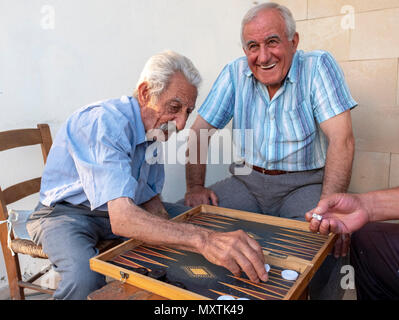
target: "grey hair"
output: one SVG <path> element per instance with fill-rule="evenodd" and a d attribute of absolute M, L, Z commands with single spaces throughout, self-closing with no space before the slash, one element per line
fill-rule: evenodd
<path fill-rule="evenodd" d="M 141 83 L 147 82 L 149 86 L 149 92 L 152 98 L 158 98 L 164 91 L 167 87 L 170 79 L 175 73 L 180 72 L 184 75 L 188 82 L 198 89 L 202 80 L 199 72 L 195 67 L 191 60 L 184 56 L 172 51 L 168 50 L 151 57 L 146 63 L 140 76 L 133 94 L 136 99 L 138 96 L 138 89 Z"/>
<path fill-rule="evenodd" d="M 247 12 L 242 21 L 241 28 L 241 38 L 242 46 L 245 47 L 244 38 L 243 34 L 245 25 L 252 21 L 257 16 L 260 11 L 267 9 L 274 9 L 278 10 L 285 22 L 286 30 L 286 34 L 289 41 L 293 40 L 294 36 L 296 32 L 296 23 L 294 18 L 290 10 L 286 7 L 273 2 L 266 2 L 268 3 L 263 3 L 256 6 L 252 8 Z"/>

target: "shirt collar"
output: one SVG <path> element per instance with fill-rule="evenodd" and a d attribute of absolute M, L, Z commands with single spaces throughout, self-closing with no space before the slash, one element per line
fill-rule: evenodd
<path fill-rule="evenodd" d="M 298 66 L 299 54 L 300 53 L 296 52 L 293 57 L 290 69 L 287 76 L 287 80 L 288 80 L 293 83 L 297 82 L 298 76 Z M 244 72 L 244 74 L 248 77 L 252 76 L 253 74 L 250 68 L 247 63 L 246 69 L 245 67 Z"/>
<path fill-rule="evenodd" d="M 133 97 L 129 97 L 133 112 L 135 125 L 137 138 L 137 144 L 140 144 L 146 142 L 147 140 L 146 134 L 140 111 L 140 107 L 137 100 Z"/>
<path fill-rule="evenodd" d="M 298 78 L 298 70 L 299 58 L 299 54 L 300 53 L 296 52 L 293 57 L 290 69 L 288 73 L 287 78 L 290 82 L 295 83 L 297 82 Z"/>

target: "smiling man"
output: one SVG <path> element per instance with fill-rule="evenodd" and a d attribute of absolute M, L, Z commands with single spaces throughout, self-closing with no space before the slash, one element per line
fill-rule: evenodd
<path fill-rule="evenodd" d="M 350 110 L 357 105 L 351 96 L 342 72 L 334 58 L 328 52 L 322 51 L 305 52 L 297 50 L 299 39 L 294 18 L 287 8 L 274 3 L 265 3 L 252 8 L 243 18 L 241 32 L 242 47 L 245 55 L 225 66 L 200 109 L 192 128 L 198 140 L 189 139 L 188 152 L 197 144 L 197 163 L 188 162 L 186 166 L 187 191 L 185 197 L 185 205 L 194 206 L 204 203 L 305 221 L 305 213 L 316 205 L 320 199 L 334 192 L 345 192 L 350 182 L 354 148 Z M 208 147 L 200 146 L 202 130 L 223 129 L 233 119 L 234 139 L 243 163 L 232 164 L 230 168 L 232 176 L 207 188 L 205 182 L 206 164 L 199 162 L 205 158 L 203 151 Z M 334 252 L 336 256 L 346 255 L 349 243 L 347 236 L 337 242 Z M 240 170 L 247 167 L 254 170 Z"/>
<path fill-rule="evenodd" d="M 215 232 L 189 224 L 173 222 L 167 219 L 188 210 L 187 207 L 163 203 L 160 196 L 164 181 L 164 168 L 162 164 L 149 164 L 145 159 L 146 150 L 156 140 L 167 140 L 171 133 L 170 127 L 180 130 L 184 128 L 188 117 L 194 109 L 201 77 L 189 59 L 171 51 L 152 56 L 145 66 L 132 97 L 125 97 L 99 102 L 82 108 L 72 114 L 60 129 L 51 148 L 42 179 L 39 205 L 28 221 L 27 227 L 32 240 L 40 244 L 62 278 L 54 295 L 54 299 L 86 299 L 87 295 L 105 284 L 105 277 L 90 270 L 89 259 L 98 253 L 95 247 L 99 240 L 119 238 L 134 238 L 151 244 L 166 245 L 199 253 L 212 262 L 226 268 L 236 275 L 243 269 L 253 281 L 267 280 L 263 253 L 259 244 L 242 231 L 225 233 Z"/>
<path fill-rule="evenodd" d="M 297 33 L 291 35 L 285 26 L 285 22 L 281 15 L 276 14 L 276 10 L 264 10 L 259 12 L 255 18 L 246 23 L 243 29 L 242 40 L 244 51 L 247 57 L 248 65 L 256 79 L 267 87 L 270 99 L 272 99 L 275 94 L 281 86 L 291 67 L 293 58 L 299 41 L 299 37 Z"/>

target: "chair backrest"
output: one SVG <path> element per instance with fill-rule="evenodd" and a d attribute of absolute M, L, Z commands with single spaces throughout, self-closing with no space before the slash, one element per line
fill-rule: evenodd
<path fill-rule="evenodd" d="M 50 130 L 48 124 L 38 124 L 37 128 L 12 130 L 8 131 L 0 132 L 0 151 L 3 151 L 19 147 L 41 144 L 41 146 L 44 163 L 45 163 L 52 144 L 52 139 Z M 8 218 L 8 214 L 6 206 L 40 191 L 41 178 L 40 177 L 29 180 L 10 186 L 4 190 L 0 189 L 0 220 L 5 220 Z"/>

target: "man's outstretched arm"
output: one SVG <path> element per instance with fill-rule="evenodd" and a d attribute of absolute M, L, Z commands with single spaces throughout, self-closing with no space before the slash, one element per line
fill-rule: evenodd
<path fill-rule="evenodd" d="M 399 219 L 399 188 L 390 189 L 370 192 L 362 194 L 347 194 L 341 193 L 331 195 L 321 200 L 315 208 L 306 213 L 305 217 L 310 223 L 309 227 L 311 231 L 323 234 L 328 234 L 331 232 L 339 234 L 346 233 L 350 233 L 356 231 L 369 222 L 393 220 Z M 321 221 L 312 218 L 313 213 L 323 216 Z"/>
<path fill-rule="evenodd" d="M 226 232 L 216 232 L 190 224 L 175 222 L 150 213 L 135 205 L 131 199 L 127 198 L 119 198 L 108 202 L 108 208 L 111 226 L 113 233 L 120 236 L 136 239 L 154 245 L 164 245 L 173 247 L 202 254 L 206 259 L 215 264 L 226 268 L 235 275 L 239 275 L 242 269 L 252 281 L 267 280 L 267 274 L 264 267 L 264 257 L 262 249 L 258 243 L 242 231 Z"/>
<path fill-rule="evenodd" d="M 350 110 L 348 110 L 340 114 L 321 123 L 321 128 L 326 135 L 329 143 L 327 152 L 321 199 L 333 193 L 342 193 L 346 192 L 350 182 L 351 176 L 354 153 L 354 141 Z M 350 241 L 349 234 L 343 234 L 337 241 L 334 247 L 334 255 L 337 257 L 346 255 L 349 249 Z"/>

